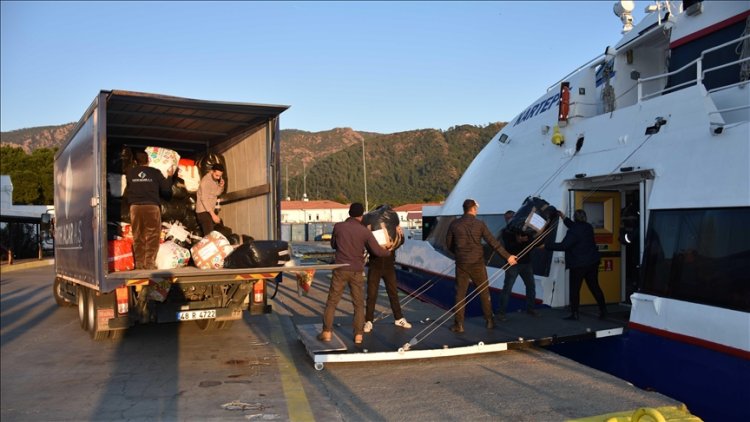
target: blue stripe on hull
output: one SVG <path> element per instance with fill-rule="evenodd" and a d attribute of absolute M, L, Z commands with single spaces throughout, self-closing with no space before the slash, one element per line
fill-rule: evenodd
<path fill-rule="evenodd" d="M 418 298 L 424 301 L 435 305 L 445 310 L 451 309 L 455 303 L 455 279 L 450 276 L 442 276 L 422 273 L 415 271 L 405 271 L 397 267 L 397 276 L 399 288 L 410 293 L 420 288 L 427 283 L 435 283 Z M 467 304 L 465 315 L 466 318 L 483 316 L 481 308 L 480 298 L 476 297 Z M 526 309 L 526 303 L 525 298 L 511 295 L 509 302 L 507 311 L 508 313 Z M 493 310 L 496 314 L 500 303 L 501 289 L 491 288 L 490 293 Z M 475 291 L 473 284 L 470 284 L 468 289 L 467 298 Z M 519 277 L 516 283 L 522 283 Z"/>
<path fill-rule="evenodd" d="M 654 390 L 685 403 L 691 412 L 707 421 L 750 421 L 750 381 L 750 361 L 694 345 L 631 329 L 622 336 L 609 337 L 591 341 L 559 344 L 547 347 L 548 349 L 586 365 L 621 378 L 642 389 Z"/>

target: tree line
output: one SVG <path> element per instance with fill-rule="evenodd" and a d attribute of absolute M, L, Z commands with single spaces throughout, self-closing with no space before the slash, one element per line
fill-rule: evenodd
<path fill-rule="evenodd" d="M 0 174 L 9 175 L 13 184 L 13 203 L 23 205 L 50 205 L 54 203 L 53 171 L 54 157 L 58 148 L 39 148 L 28 154 L 21 148 L 3 145 L 0 149 Z"/>

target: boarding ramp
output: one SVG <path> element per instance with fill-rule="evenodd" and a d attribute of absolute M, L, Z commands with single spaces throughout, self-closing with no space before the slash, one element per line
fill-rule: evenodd
<path fill-rule="evenodd" d="M 403 310 L 414 326 L 409 330 L 394 326 L 392 317 L 375 322 L 373 331 L 364 335 L 363 344 L 357 345 L 353 344 L 352 320 L 351 316 L 335 318 L 332 342 L 320 342 L 316 337 L 322 328 L 319 317 L 296 318 L 295 325 L 300 339 L 312 359 L 317 370 L 323 370 L 326 363 L 366 362 L 434 358 L 498 352 L 532 346 L 544 346 L 566 342 L 592 340 L 598 338 L 621 335 L 627 322 L 617 317 L 599 321 L 593 308 L 589 312 L 583 311 L 579 320 L 573 321 L 563 319 L 570 312 L 560 309 L 543 308 L 537 310 L 539 315 L 535 317 L 522 312 L 509 313 L 505 322 L 497 322 L 494 329 L 486 329 L 483 317 L 467 318 L 464 323 L 465 333 L 457 334 L 449 330 L 452 320 L 448 321 L 435 329 L 421 339 L 419 333 L 432 325 L 431 316 L 442 311 L 432 305 L 421 302 L 412 308 Z M 416 345 L 410 346 L 416 336 L 419 340 Z"/>

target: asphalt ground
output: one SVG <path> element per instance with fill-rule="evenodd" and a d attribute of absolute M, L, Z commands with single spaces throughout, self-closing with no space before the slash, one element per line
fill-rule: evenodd
<path fill-rule="evenodd" d="M 0 418 L 4 421 L 133 421 L 288 420 L 299 421 L 422 420 L 426 421 L 473 420 L 555 421 L 647 407 L 678 405 L 676 401 L 654 392 L 643 391 L 611 375 L 591 369 L 541 348 L 533 347 L 470 356 L 399 361 L 326 364 L 324 371 L 315 370 L 310 356 L 296 336 L 295 320 L 312 321 L 321 316 L 331 272 L 318 272 L 309 295 L 298 295 L 296 281 L 286 276 L 273 303 L 273 314 L 243 318 L 227 330 L 201 331 L 193 322 L 134 326 L 121 339 L 95 342 L 79 327 L 76 308 L 58 308 L 52 297 L 53 267 L 47 266 L 2 272 L 0 279 L 0 338 L 1 382 Z M 418 301 L 411 301 L 403 310 L 418 330 L 419 319 L 442 312 Z M 345 334 L 351 321 L 349 295 L 344 296 L 335 320 Z M 382 287 L 377 311 L 389 311 Z M 393 321 L 387 317 L 376 324 L 376 330 Z"/>

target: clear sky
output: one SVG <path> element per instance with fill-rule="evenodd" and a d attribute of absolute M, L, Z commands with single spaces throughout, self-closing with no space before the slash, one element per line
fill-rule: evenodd
<path fill-rule="evenodd" d="M 122 89 L 209 100 L 291 105 L 281 116 L 281 128 L 319 131 L 348 126 L 356 130 L 389 133 L 424 128 L 446 129 L 459 124 L 483 125 L 497 121 L 509 121 L 565 75 L 598 55 L 619 39 L 622 24 L 612 11 L 614 0 L 603 1 L 411 2 L 53 2 L 1 1 L 0 89 L 2 131 L 66 123 L 78 120 L 100 90 Z M 649 1 L 636 2 L 635 20 L 639 22 Z"/>

